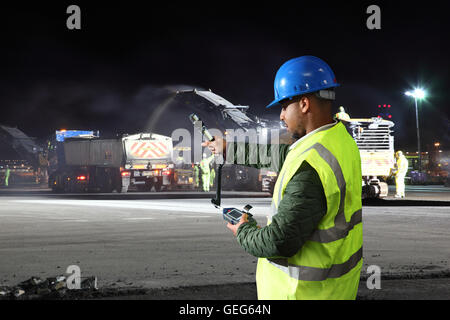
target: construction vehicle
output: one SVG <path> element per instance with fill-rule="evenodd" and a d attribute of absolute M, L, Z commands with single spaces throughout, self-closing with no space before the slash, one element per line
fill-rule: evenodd
<path fill-rule="evenodd" d="M 130 187 L 134 187 L 140 191 L 149 191 L 154 187 L 156 191 L 160 191 L 164 187 L 172 186 L 176 184 L 175 177 L 175 166 L 172 160 L 173 151 L 172 140 L 170 137 L 152 133 L 141 133 L 122 137 L 125 159 L 124 170 L 121 171 L 122 179 L 122 192 L 126 192 Z"/>
<path fill-rule="evenodd" d="M 392 121 L 385 120 L 379 117 L 365 119 L 350 119 L 347 121 L 343 121 L 356 143 L 360 151 L 362 175 L 362 198 L 381 198 L 388 196 L 388 186 L 385 180 L 389 177 L 394 166 L 394 139 L 391 128 L 395 125 Z"/>
<path fill-rule="evenodd" d="M 342 119 L 356 143 L 360 151 L 362 170 L 362 198 L 386 197 L 388 193 L 388 186 L 385 180 L 389 177 L 394 166 L 394 140 L 392 128 L 394 123 L 378 117 L 363 119 Z M 189 90 L 177 92 L 184 95 L 190 94 L 192 98 L 189 102 L 191 108 L 209 123 L 214 124 L 223 130 L 240 128 L 243 132 L 243 139 L 239 140 L 248 142 L 253 140 L 250 133 L 252 130 L 261 142 L 257 143 L 271 143 L 268 138 L 273 130 L 279 130 L 278 143 L 289 144 L 293 142 L 277 121 L 272 121 L 249 114 L 249 106 L 235 105 L 211 91 Z M 270 168 L 260 169 L 237 165 L 225 165 L 223 167 L 223 178 L 222 185 L 224 190 L 230 189 L 241 190 L 273 192 L 274 186 L 277 179 L 277 173 Z"/>
<path fill-rule="evenodd" d="M 118 192 L 127 192 L 128 190 L 149 191 L 153 188 L 158 192 L 164 188 L 170 189 L 176 187 L 179 179 L 185 181 L 185 175 L 176 168 L 172 160 L 172 138 L 153 133 L 141 133 L 123 136 L 110 139 L 100 138 L 98 132 L 90 131 L 65 130 L 56 132 L 55 144 L 49 154 L 49 185 L 54 191 L 65 192 Z"/>
<path fill-rule="evenodd" d="M 0 125 L 0 175 L 5 176 L 6 165 L 11 171 L 10 184 L 20 184 L 24 183 L 29 184 L 35 184 L 46 183 L 46 171 L 47 163 L 44 156 L 43 147 L 37 143 L 35 138 L 30 137 L 18 128 Z M 0 183 L 3 181 L 1 178 Z"/>
<path fill-rule="evenodd" d="M 110 188 L 114 188 L 121 191 L 120 170 L 115 169 L 121 165 L 122 158 L 120 153 L 121 149 L 120 141 L 114 139 L 100 140 L 98 131 L 66 130 L 56 131 L 55 135 L 48 143 L 48 157 L 49 165 L 48 172 L 49 176 L 48 183 L 49 187 L 55 192 L 89 192 L 94 191 L 111 192 Z"/>
<path fill-rule="evenodd" d="M 272 130 L 283 131 L 279 121 L 274 121 L 266 119 L 253 115 L 248 112 L 249 106 L 235 105 L 210 90 L 193 90 L 178 91 L 177 95 L 183 98 L 183 102 L 189 105 L 191 110 L 197 114 L 209 124 L 216 129 L 221 130 L 223 134 L 227 134 L 230 129 L 240 132 L 236 136 L 236 141 L 241 142 L 248 142 L 267 143 L 272 138 Z M 223 190 L 261 191 L 272 193 L 275 183 L 277 177 L 277 173 L 268 169 L 259 169 L 238 165 L 225 164 L 223 167 L 223 177 L 222 186 Z"/>

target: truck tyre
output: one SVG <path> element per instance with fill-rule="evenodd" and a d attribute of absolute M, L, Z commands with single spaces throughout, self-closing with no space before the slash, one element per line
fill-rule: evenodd
<path fill-rule="evenodd" d="M 275 181 L 271 181 L 269 187 L 269 192 L 271 196 L 273 196 L 275 184 Z"/>
<path fill-rule="evenodd" d="M 114 191 L 114 187 L 111 185 L 107 185 L 109 186 L 105 186 L 103 190 L 104 193 L 112 193 Z"/>
<path fill-rule="evenodd" d="M 380 189 L 379 198 L 387 197 L 388 193 L 388 184 L 384 182 L 380 182 L 379 185 Z"/>
<path fill-rule="evenodd" d="M 145 185 L 136 185 L 136 189 L 140 192 L 144 192 L 148 190 L 147 189 Z"/>
<path fill-rule="evenodd" d="M 149 192 L 150 192 L 153 186 L 153 183 L 148 181 L 149 180 L 147 180 L 143 189 L 144 191 Z"/>
<path fill-rule="evenodd" d="M 65 181 L 63 185 L 63 192 L 65 193 L 69 193 L 70 191 L 70 189 L 68 183 Z"/>
<path fill-rule="evenodd" d="M 53 184 L 51 188 L 52 190 L 52 192 L 57 193 L 61 193 L 63 191 L 61 187 L 57 184 L 55 185 Z"/>
<path fill-rule="evenodd" d="M 117 193 L 121 193 L 122 191 L 122 187 L 121 183 L 116 183 L 113 191 L 114 193 L 114 189 Z"/>
<path fill-rule="evenodd" d="M 160 192 L 162 188 L 162 182 L 160 181 L 156 181 L 154 185 L 155 189 L 156 192 Z"/>

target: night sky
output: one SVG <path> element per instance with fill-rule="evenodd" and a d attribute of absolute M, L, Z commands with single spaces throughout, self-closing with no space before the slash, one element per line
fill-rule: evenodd
<path fill-rule="evenodd" d="M 334 110 L 342 104 L 353 118 L 378 116 L 378 105 L 390 104 L 397 149 L 416 150 L 415 102 L 403 93 L 418 85 L 426 88 L 429 94 L 427 100 L 420 103 L 420 121 L 423 150 L 439 140 L 445 149 L 450 149 L 449 74 L 449 1 L 412 2 L 408 1 L 371 2 L 365 1 L 291 1 L 246 1 L 172 2 L 151 7 L 150 2 L 133 1 L 107 2 L 60 1 L 53 4 L 40 1 L 34 4 L 24 4 L 11 7 L 1 4 L 0 32 L 2 43 L 0 53 L 0 92 L 1 124 L 17 127 L 32 137 L 44 139 L 57 129 L 93 129 L 113 133 L 133 133 L 145 129 L 155 111 L 177 88 L 198 88 L 209 89 L 236 104 L 249 105 L 252 113 L 277 119 L 279 110 L 266 111 L 265 106 L 273 100 L 273 82 L 277 69 L 288 59 L 303 55 L 315 55 L 325 60 L 333 69 L 341 86 L 338 90 Z M 182 102 L 166 107 L 156 129 L 165 135 L 177 128 Z M 66 25 L 66 7 L 75 3 L 81 7 L 81 30 L 67 30 Z M 375 3 L 381 7 L 381 30 L 369 30 L 366 26 L 366 7 Z"/>

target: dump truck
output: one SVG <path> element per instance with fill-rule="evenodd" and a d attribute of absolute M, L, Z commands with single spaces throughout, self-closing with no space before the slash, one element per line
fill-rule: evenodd
<path fill-rule="evenodd" d="M 349 119 L 348 121 L 343 121 L 356 143 L 360 152 L 362 175 L 362 198 L 379 198 L 388 196 L 388 186 L 385 181 L 390 175 L 395 162 L 394 157 L 394 139 L 391 128 L 395 125 L 392 121 L 385 120 L 379 117 L 375 117 L 366 119 L 362 118 Z"/>
<path fill-rule="evenodd" d="M 114 189 L 121 191 L 121 186 L 120 167 L 122 163 L 122 150 L 120 140 L 116 139 L 100 140 L 98 131 L 72 130 L 57 130 L 53 138 L 48 141 L 48 185 L 55 192 L 90 192 L 95 191 L 110 192 Z"/>
<path fill-rule="evenodd" d="M 100 138 L 98 132 L 93 131 L 65 130 L 56 132 L 56 139 L 49 152 L 49 187 L 56 192 L 126 192 L 133 189 L 141 191 L 149 191 L 153 188 L 159 192 L 163 187 L 172 188 L 177 185 L 179 175 L 172 160 L 172 138 L 154 133 L 141 133 L 130 135 L 124 135 L 110 139 Z"/>
<path fill-rule="evenodd" d="M 172 140 L 170 137 L 152 133 L 138 133 L 140 134 L 127 135 L 122 138 L 125 159 L 123 168 L 121 172 L 122 180 L 122 191 L 125 192 L 129 189 L 135 188 L 140 191 L 149 191 L 154 187 L 156 191 L 161 191 L 163 188 L 168 189 L 173 189 L 178 183 L 178 170 L 173 161 L 173 149 Z"/>

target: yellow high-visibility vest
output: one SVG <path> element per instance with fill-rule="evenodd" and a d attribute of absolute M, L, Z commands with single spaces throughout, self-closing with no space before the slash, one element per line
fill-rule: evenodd
<path fill-rule="evenodd" d="M 401 155 L 397 160 L 396 162 L 397 166 L 397 175 L 405 175 L 408 170 L 408 161 L 405 156 Z"/>
<path fill-rule="evenodd" d="M 276 213 L 288 183 L 305 160 L 317 171 L 323 186 L 327 204 L 327 212 L 309 239 L 294 256 L 287 258 L 259 258 L 256 276 L 258 299 L 356 299 L 362 265 L 362 248 L 363 240 L 362 231 L 361 168 L 360 153 L 355 143 L 346 130 L 343 124 L 339 122 L 335 125 L 318 131 L 304 139 L 289 152 L 284 163 L 275 186 L 272 203 L 272 212 L 268 219 L 269 224 Z"/>
<path fill-rule="evenodd" d="M 341 120 L 348 121 L 350 120 L 350 116 L 345 112 L 340 112 L 335 115 L 335 118 Z"/>

